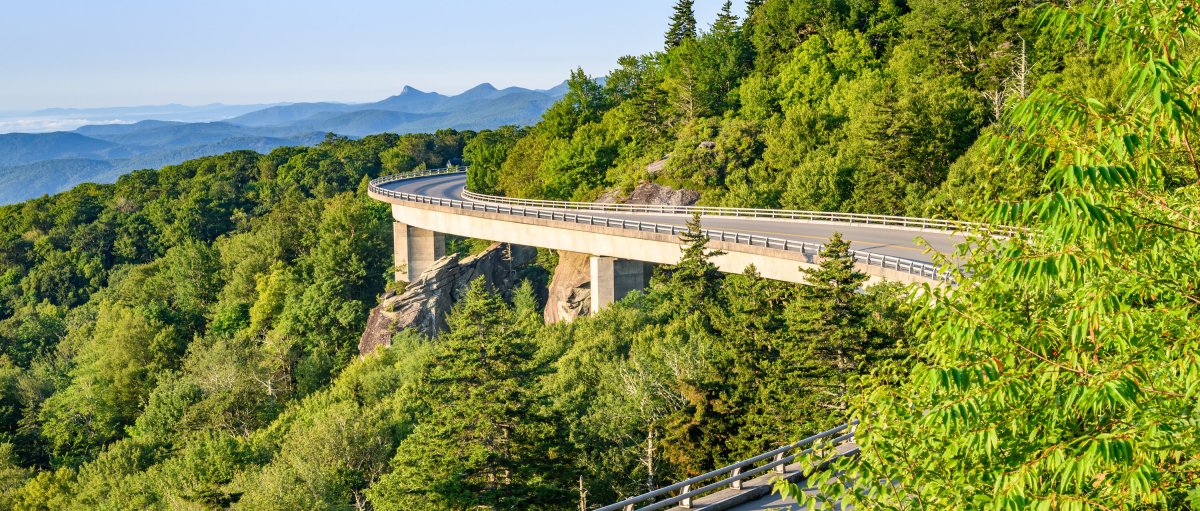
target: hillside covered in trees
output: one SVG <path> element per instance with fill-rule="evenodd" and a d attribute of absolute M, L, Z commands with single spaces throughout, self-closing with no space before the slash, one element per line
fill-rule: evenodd
<path fill-rule="evenodd" d="M 662 52 L 622 58 L 601 85 L 578 71 L 572 75 L 568 96 L 545 114 L 540 124 L 519 134 L 495 134 L 490 158 L 476 158 L 476 188 L 510 195 L 564 199 L 591 199 L 609 187 L 630 188 L 643 179 L 700 190 L 705 204 L 953 217 L 974 216 L 972 206 L 1004 199 L 1027 198 L 1038 188 L 1044 168 L 1001 165 L 977 143 L 982 134 L 994 132 L 997 120 L 1038 85 L 1105 98 L 1113 97 L 1112 58 L 1091 54 L 1035 28 L 1039 14 L 1023 1 L 987 0 L 952 4 L 938 0 L 914 0 L 906 2 L 830 2 L 784 1 L 750 2 L 744 21 L 726 8 L 711 27 L 697 29 L 684 2 Z"/>
<path fill-rule="evenodd" d="M 374 136 L 357 141 L 331 138 L 313 148 L 285 148 L 261 155 L 243 151 L 122 177 L 115 185 L 82 186 L 67 193 L 3 208 L 4 299 L 0 329 L 3 416 L 0 502 L 15 509 L 176 508 L 339 509 L 370 504 L 375 509 L 456 508 L 473 503 L 508 503 L 504 507 L 557 509 L 579 501 L 581 483 L 591 502 L 611 500 L 761 450 L 841 419 L 860 362 L 893 357 L 908 313 L 895 286 L 855 293 L 864 276 L 849 272 L 843 243 L 822 280 L 841 282 L 840 287 L 806 288 L 764 280 L 752 274 L 722 277 L 710 262 L 700 235 L 679 266 L 658 276 L 650 291 L 573 324 L 543 325 L 538 293 L 527 283 L 502 296 L 477 284 L 449 318 L 450 330 L 431 341 L 409 330 L 398 335 L 390 349 L 358 361 L 355 347 L 371 307 L 391 276 L 388 207 L 365 197 L 365 182 L 371 176 L 455 160 L 476 134 L 445 131 L 434 135 Z M 812 320 L 831 315 L 842 327 L 834 332 Z"/>
<path fill-rule="evenodd" d="M 88 185 L 0 210 L 0 509 L 588 509 L 692 475 L 856 416 L 863 454 L 840 465 L 847 475 L 824 489 L 862 509 L 1182 509 L 1200 506 L 1200 335 L 1197 292 L 1196 159 L 1200 13 L 1193 4 L 1139 2 L 1031 6 L 1019 1 L 824 2 L 764 0 L 697 30 L 689 1 L 679 1 L 661 52 L 624 58 L 602 82 L 573 72 L 567 93 L 534 127 L 327 140 L 314 147 L 231 153 L 123 176 L 115 185 Z M 436 339 L 401 331 L 388 349 L 360 359 L 354 348 L 368 312 L 392 277 L 388 208 L 365 197 L 369 177 L 469 160 L 471 189 L 520 196 L 584 200 L 646 180 L 697 189 L 708 204 L 838 210 L 976 219 L 1029 227 L 1034 235 L 963 247 L 969 266 L 949 287 L 912 290 L 886 284 L 865 289 L 836 236 L 805 287 L 715 271 L 704 237 L 692 229 L 679 265 L 658 269 L 650 288 L 570 324 L 543 324 L 538 290 L 528 283 L 508 291 L 473 285 Z"/>

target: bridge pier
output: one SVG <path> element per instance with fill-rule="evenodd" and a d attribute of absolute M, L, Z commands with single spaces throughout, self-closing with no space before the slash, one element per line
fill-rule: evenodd
<path fill-rule="evenodd" d="M 594 314 L 603 308 L 624 297 L 631 291 L 644 289 L 648 283 L 652 265 L 643 262 L 599 256 L 591 256 L 590 261 L 590 269 L 591 313 Z"/>
<path fill-rule="evenodd" d="M 393 222 L 395 268 L 396 267 L 395 277 L 397 281 L 411 282 L 432 266 L 434 262 L 445 256 L 445 238 L 443 233 L 428 230 L 415 227 L 399 222 Z"/>

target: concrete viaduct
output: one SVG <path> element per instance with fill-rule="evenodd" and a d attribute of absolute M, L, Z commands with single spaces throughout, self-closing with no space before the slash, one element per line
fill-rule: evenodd
<path fill-rule="evenodd" d="M 679 236 L 693 213 L 701 213 L 702 228 L 710 238 L 710 247 L 726 253 L 713 261 L 724 272 L 741 272 L 752 263 L 765 278 L 803 283 L 802 269 L 817 265 L 822 242 L 838 231 L 851 243 L 857 267 L 874 281 L 940 284 L 948 280 L 935 264 L 933 253 L 952 254 L 958 245 L 968 241 L 964 231 L 987 230 L 987 226 L 938 220 L 888 216 L 782 210 L 585 203 L 515 199 L 477 194 L 465 189 L 466 175 L 462 169 L 440 169 L 379 178 L 370 183 L 369 196 L 391 204 L 394 227 L 396 280 L 412 281 L 445 254 L 445 234 L 590 254 L 591 300 L 593 312 L 646 285 L 651 264 L 677 264 L 681 255 Z M 707 510 L 750 511 L 768 509 L 800 509 L 793 503 L 769 494 L 775 477 L 798 480 L 812 463 L 824 464 L 837 457 L 857 455 L 853 423 L 825 431 L 801 441 L 663 488 L 603 507 L 599 511 Z"/>
<path fill-rule="evenodd" d="M 465 189 L 466 175 L 462 169 L 441 169 L 378 178 L 369 185 L 369 196 L 391 204 L 394 227 L 396 280 L 412 281 L 445 254 L 445 234 L 590 254 L 592 306 L 595 311 L 646 285 L 650 264 L 676 264 L 681 256 L 679 237 L 693 212 L 702 214 L 702 227 L 711 239 L 709 247 L 726 252 L 713 261 L 724 272 L 739 273 L 752 263 L 765 278 L 802 283 L 804 276 L 797 268 L 815 267 L 822 242 L 838 231 L 851 243 L 859 269 L 870 276 L 871 281 L 940 282 L 944 279 L 930 252 L 952 253 L 957 245 L 967 240 L 961 228 L 972 226 L 947 221 L 875 215 L 779 210 L 586 203 L 514 199 L 476 194 Z"/>

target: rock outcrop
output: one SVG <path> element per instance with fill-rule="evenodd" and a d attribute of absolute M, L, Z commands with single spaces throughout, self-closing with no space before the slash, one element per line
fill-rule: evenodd
<path fill-rule="evenodd" d="M 544 317 L 547 323 L 572 320 L 590 314 L 590 265 L 589 254 L 559 251 L 559 261 L 548 289 L 548 297 L 544 311 Z M 609 203 L 693 206 L 700 199 L 700 194 L 693 190 L 675 188 L 644 181 L 636 186 L 633 191 L 626 196 L 618 191 L 611 191 L 601 196 L 596 202 Z"/>
<path fill-rule="evenodd" d="M 528 265 L 536 258 L 537 251 L 533 247 L 495 243 L 482 253 L 462 259 L 456 254 L 441 258 L 428 270 L 408 285 L 403 293 L 385 295 L 379 305 L 372 310 L 359 344 L 359 352 L 363 355 L 373 353 L 377 348 L 389 346 L 394 333 L 409 328 L 415 328 L 430 336 L 446 328 L 445 316 L 458 301 L 464 297 L 471 282 L 481 275 L 493 289 L 506 291 L 515 286 L 519 270 Z"/>
<path fill-rule="evenodd" d="M 627 195 L 622 194 L 618 191 L 609 191 L 596 200 L 602 203 L 647 204 L 656 205 L 689 206 L 697 203 L 701 197 L 697 191 L 688 189 L 676 189 L 666 186 L 646 181 L 642 181 Z"/>
<path fill-rule="evenodd" d="M 590 314 L 590 255 L 565 251 L 558 251 L 559 259 L 549 286 L 548 295 L 544 312 L 544 318 L 547 323 L 553 323 L 563 321 L 569 322 L 580 316 L 584 316 Z"/>
<path fill-rule="evenodd" d="M 668 157 L 664 157 L 664 158 L 651 163 L 646 166 L 645 169 L 649 174 L 653 176 L 661 172 L 665 169 Z"/>

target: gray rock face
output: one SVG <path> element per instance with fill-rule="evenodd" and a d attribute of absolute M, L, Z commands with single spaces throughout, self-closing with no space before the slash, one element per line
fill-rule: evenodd
<path fill-rule="evenodd" d="M 668 159 L 666 156 L 662 159 L 651 163 L 645 167 L 646 171 L 651 175 L 655 175 L 663 171 L 665 168 Z"/>
<path fill-rule="evenodd" d="M 367 355 L 382 347 L 390 346 L 392 336 L 397 332 L 409 328 L 415 328 L 428 335 L 435 335 L 446 328 L 445 316 L 457 302 L 463 298 L 471 282 L 481 275 L 493 289 L 506 291 L 515 286 L 518 270 L 530 264 L 536 257 L 537 251 L 533 247 L 496 243 L 482 253 L 460 260 L 460 255 L 454 254 L 441 258 L 428 270 L 408 285 L 403 294 L 386 294 L 379 305 L 371 311 L 367 326 L 360 340 L 359 347 L 360 354 Z"/>
<path fill-rule="evenodd" d="M 688 206 L 696 204 L 700 200 L 700 195 L 697 191 L 688 189 L 677 189 L 646 181 L 640 183 L 626 196 L 617 191 L 610 191 L 598 198 L 596 202 L 607 203 L 642 204 L 659 205 Z"/>
<path fill-rule="evenodd" d="M 590 314 L 590 255 L 564 251 L 558 251 L 559 259 L 548 289 L 548 297 L 544 311 L 544 318 L 547 323 L 563 321 L 570 322 L 576 318 Z"/>
<path fill-rule="evenodd" d="M 590 263 L 588 254 L 559 251 L 559 261 L 548 290 L 548 297 L 544 312 L 545 321 L 549 323 L 572 320 L 590 314 Z M 643 180 L 627 197 L 615 190 L 604 194 L 596 201 L 603 203 L 617 203 L 685 206 L 694 205 L 700 199 L 700 194 L 694 190 L 673 188 L 649 182 Z"/>

